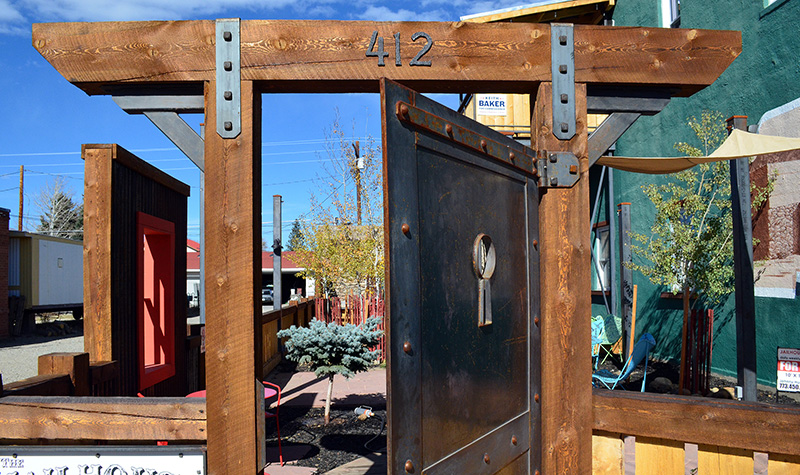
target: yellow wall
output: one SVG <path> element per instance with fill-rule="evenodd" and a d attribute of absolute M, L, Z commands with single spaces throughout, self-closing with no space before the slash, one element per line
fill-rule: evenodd
<path fill-rule="evenodd" d="M 476 94 L 471 99 L 464 112 L 466 116 L 497 131 L 518 139 L 530 139 L 530 118 L 531 114 L 530 95 L 510 94 L 491 94 L 506 97 L 506 115 L 502 116 L 486 115 L 476 115 L 477 107 Z M 588 114 L 587 123 L 589 133 L 593 132 L 608 115 L 602 114 Z"/>

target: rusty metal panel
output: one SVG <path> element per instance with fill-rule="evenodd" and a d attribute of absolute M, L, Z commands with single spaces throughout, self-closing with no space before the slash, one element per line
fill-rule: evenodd
<path fill-rule="evenodd" d="M 534 151 L 389 80 L 382 82 L 387 258 L 387 290 L 389 305 L 388 407 L 389 417 L 389 474 L 497 473 L 532 473 L 540 458 L 539 436 L 538 255 L 534 244 L 538 236 L 538 181 Z"/>

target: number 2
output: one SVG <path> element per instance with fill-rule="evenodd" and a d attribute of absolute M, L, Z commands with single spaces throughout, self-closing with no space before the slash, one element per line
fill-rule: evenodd
<path fill-rule="evenodd" d="M 412 66 L 431 66 L 431 61 L 419 61 L 431 48 L 433 44 L 433 40 L 427 33 L 423 32 L 416 32 L 412 37 L 412 41 L 416 42 L 415 41 L 420 38 L 425 38 L 426 42 L 422 49 L 421 49 L 411 61 L 409 65 Z"/>

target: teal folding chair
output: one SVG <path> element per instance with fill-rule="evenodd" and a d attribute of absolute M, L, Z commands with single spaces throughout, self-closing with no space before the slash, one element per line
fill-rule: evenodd
<path fill-rule="evenodd" d="M 610 348 L 613 348 L 620 339 L 622 335 L 622 325 L 621 318 L 613 314 L 609 314 L 605 315 L 599 315 L 594 318 L 602 318 L 603 322 L 603 330 L 600 345 L 598 349 L 599 352 L 604 352 L 605 354 L 602 359 L 601 363 L 604 363 L 609 356 L 613 356 L 614 354 Z M 620 363 L 624 360 L 620 357 Z"/>
<path fill-rule="evenodd" d="M 596 387 L 605 387 L 613 390 L 618 385 L 625 389 L 621 383 L 629 378 L 634 369 L 644 360 L 644 374 L 642 380 L 641 392 L 644 392 L 646 380 L 647 372 L 648 355 L 656 343 L 653 336 L 648 333 L 644 333 L 634 346 L 630 357 L 625 363 L 620 373 L 616 375 L 607 370 L 599 370 L 592 374 L 592 384 Z"/>

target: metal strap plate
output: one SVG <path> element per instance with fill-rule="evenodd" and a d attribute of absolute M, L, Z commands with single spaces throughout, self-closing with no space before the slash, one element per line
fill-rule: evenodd
<path fill-rule="evenodd" d="M 576 133 L 575 86 L 574 41 L 572 24 L 566 24 L 552 23 L 551 28 L 551 60 L 553 115 L 553 133 L 559 140 L 570 140 Z"/>
<path fill-rule="evenodd" d="M 492 475 L 515 459 L 529 450 L 530 444 L 529 412 L 525 412 L 445 458 L 424 469 L 422 475 L 477 474 Z"/>
<path fill-rule="evenodd" d="M 570 187 L 576 183 L 579 177 L 579 162 L 576 156 L 570 152 L 545 152 L 546 158 L 541 159 L 539 164 L 540 176 L 539 187 Z"/>
<path fill-rule="evenodd" d="M 449 121 L 402 101 L 397 101 L 395 113 L 401 122 L 408 123 L 420 129 L 449 139 L 458 144 L 483 153 L 499 161 L 526 173 L 537 176 L 535 153 L 532 149 L 520 144 L 519 148 L 515 149 L 462 127 L 454 124 Z"/>
<path fill-rule="evenodd" d="M 240 88 L 241 84 L 240 65 L 241 61 L 240 46 L 240 19 L 221 19 L 216 21 L 216 99 L 217 133 L 223 138 L 229 139 L 237 137 L 241 132 L 241 95 Z"/>

